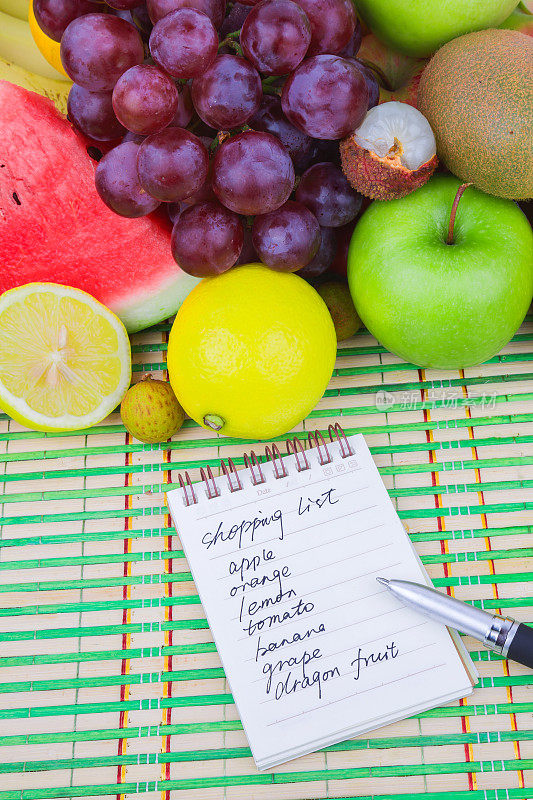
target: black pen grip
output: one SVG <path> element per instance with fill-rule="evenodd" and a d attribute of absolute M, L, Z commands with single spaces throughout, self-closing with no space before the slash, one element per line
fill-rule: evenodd
<path fill-rule="evenodd" d="M 508 651 L 507 658 L 529 667 L 533 669 L 533 628 L 521 623 L 520 623 L 513 638 Z"/>

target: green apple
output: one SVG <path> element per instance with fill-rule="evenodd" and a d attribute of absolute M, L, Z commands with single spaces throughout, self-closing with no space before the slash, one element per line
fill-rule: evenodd
<path fill-rule="evenodd" d="M 446 42 L 465 33 L 498 26 L 507 18 L 518 4 L 519 0 L 355 0 L 356 9 L 363 20 L 374 33 L 391 47 L 412 56 L 428 56 Z"/>
<path fill-rule="evenodd" d="M 533 297 L 533 234 L 526 216 L 514 202 L 486 194 L 472 187 L 467 188 L 458 203 L 451 238 L 449 234 L 452 211 L 461 183 L 455 177 L 439 175 L 403 199 L 373 203 L 357 223 L 348 252 L 348 280 L 357 313 L 372 334 L 388 349 L 405 360 L 423 367 L 457 369 L 480 363 L 494 356 L 511 338 L 522 322 Z"/>

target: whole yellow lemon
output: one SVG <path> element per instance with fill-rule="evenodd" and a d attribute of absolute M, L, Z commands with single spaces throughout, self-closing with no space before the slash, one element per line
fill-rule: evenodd
<path fill-rule="evenodd" d="M 297 275 L 273 271 L 260 264 L 249 264 L 233 268 L 220 276 L 204 278 L 189 294 L 178 313 L 171 331 L 168 349 L 168 369 L 172 388 L 187 414 L 204 427 L 214 429 L 227 436 L 239 438 L 270 439 L 288 432 L 310 412 L 322 396 L 333 371 L 336 354 L 336 336 L 334 326 L 326 305 L 314 288 Z"/>

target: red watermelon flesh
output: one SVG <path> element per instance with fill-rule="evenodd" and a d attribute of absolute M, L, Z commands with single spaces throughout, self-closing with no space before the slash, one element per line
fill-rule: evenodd
<path fill-rule="evenodd" d="M 5 81 L 0 82 L 0 292 L 30 282 L 49 281 L 73 286 L 87 291 L 114 311 L 131 332 L 147 327 L 175 313 L 188 293 L 198 281 L 181 271 L 172 257 L 170 245 L 170 225 L 161 213 L 138 219 L 124 219 L 108 209 L 98 196 L 94 184 L 95 163 L 87 154 L 87 143 L 56 110 L 48 99 Z"/>

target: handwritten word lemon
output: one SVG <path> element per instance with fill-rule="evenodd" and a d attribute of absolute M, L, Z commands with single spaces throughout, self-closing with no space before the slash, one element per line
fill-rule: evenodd
<path fill-rule="evenodd" d="M 80 290 L 52 283 L 31 283 L 5 292 L 0 298 L 0 407 L 15 420 L 32 429 L 44 431 L 64 431 L 86 428 L 102 420 L 119 404 L 128 388 L 131 378 L 131 354 L 129 340 L 122 322 L 110 311 L 90 295 Z"/>
<path fill-rule="evenodd" d="M 336 335 L 332 320 L 325 303 L 311 286 L 297 275 L 273 271 L 260 264 L 249 264 L 233 268 L 220 276 L 204 278 L 189 294 L 179 311 L 171 331 L 168 348 L 168 367 L 171 384 L 186 413 L 203 426 L 236 438 L 269 439 L 286 433 L 304 418 L 321 398 L 331 376 L 336 356 Z"/>

